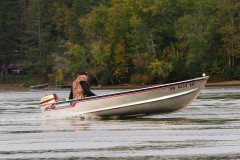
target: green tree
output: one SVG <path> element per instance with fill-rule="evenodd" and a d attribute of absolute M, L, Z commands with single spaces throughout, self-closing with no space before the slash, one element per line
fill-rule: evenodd
<path fill-rule="evenodd" d="M 20 1 L 16 1 L 2 0 L 0 2 L 0 48 L 1 52 L 0 57 L 0 63 L 13 63 L 20 59 L 21 58 L 19 45 L 21 40 L 20 39 L 22 32 L 21 18 L 22 14 L 21 4 Z"/>
<path fill-rule="evenodd" d="M 240 1 L 236 0 L 217 0 L 217 16 L 220 28 L 219 31 L 222 36 L 222 39 L 224 43 L 223 47 L 225 51 L 225 52 L 228 56 L 229 61 L 228 62 L 229 67 L 235 68 L 235 60 L 236 58 L 240 58 L 240 51 L 239 53 L 240 45 L 240 32 L 239 28 L 240 24 Z"/>
<path fill-rule="evenodd" d="M 41 77 L 41 82 L 46 81 L 47 74 L 46 73 L 50 65 L 51 61 L 51 54 L 50 56 L 51 51 L 54 47 L 53 42 L 51 38 L 51 3 L 50 3 L 46 0 L 33 0 L 29 2 L 28 10 L 29 14 L 26 21 L 26 27 L 25 32 L 26 34 L 24 38 L 24 50 L 26 54 L 25 60 L 26 58 L 26 60 L 24 64 L 26 69 L 31 72 L 40 73 Z"/>
<path fill-rule="evenodd" d="M 126 83 L 131 81 L 135 83 L 148 83 L 153 81 L 157 82 L 160 80 L 174 81 L 199 76 L 204 72 L 214 75 L 218 75 L 231 74 L 233 78 L 239 77 L 232 74 L 239 73 L 240 45 L 239 17 L 240 3 L 238 0 L 203 0 L 199 1 L 185 0 L 88 0 L 81 1 L 79 0 L 56 0 L 52 1 L 44 0 L 0 0 L 0 47 L 1 51 L 0 58 L 0 65 L 4 62 L 13 63 L 24 61 L 24 67 L 28 72 L 42 75 L 41 82 L 46 81 L 47 73 L 57 83 L 63 82 L 64 78 L 68 80 L 74 77 L 82 71 L 87 70 L 92 74 L 98 84 L 113 84 Z M 145 77 L 146 77 L 139 80 L 139 77 Z M 147 77 L 151 77 L 147 81 Z"/>
<path fill-rule="evenodd" d="M 59 40 L 59 41 L 69 38 L 67 37 L 71 37 L 71 31 L 72 25 L 71 27 L 70 17 L 71 9 L 72 8 L 68 7 L 68 2 L 67 4 L 62 2 L 63 3 L 59 3 L 58 1 L 53 1 L 52 5 L 53 11 L 54 13 L 52 17 L 54 29 L 55 33 Z"/>
<path fill-rule="evenodd" d="M 179 46 L 181 50 L 184 50 L 186 61 L 186 66 L 189 71 L 189 74 L 196 76 L 200 75 L 206 63 L 209 63 L 208 59 L 207 59 L 211 45 L 215 45 L 213 41 L 211 41 L 213 36 L 214 22 L 214 14 L 216 9 L 215 7 L 214 0 L 194 1 L 189 0 L 181 1 L 181 5 L 184 10 L 184 15 L 177 20 L 175 25 L 176 29 L 176 36 L 179 42 L 178 46 Z"/>

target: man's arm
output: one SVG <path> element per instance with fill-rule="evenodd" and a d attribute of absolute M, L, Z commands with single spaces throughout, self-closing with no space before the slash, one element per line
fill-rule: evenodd
<path fill-rule="evenodd" d="M 70 94 L 69 95 L 69 99 L 73 99 L 73 87 L 71 87 Z"/>
<path fill-rule="evenodd" d="M 87 97 L 94 96 L 96 95 L 94 93 L 90 91 L 89 84 L 85 81 L 81 81 L 80 83 L 82 88 L 85 95 L 87 95 Z"/>

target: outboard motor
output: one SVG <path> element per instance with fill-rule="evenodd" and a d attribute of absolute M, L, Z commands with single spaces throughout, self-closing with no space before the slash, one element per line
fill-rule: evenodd
<path fill-rule="evenodd" d="M 46 109 L 44 108 L 51 107 L 51 105 L 59 101 L 59 100 L 56 94 L 50 94 L 52 95 L 47 95 L 42 98 L 39 103 L 39 107 L 40 106 L 42 111 L 43 111 Z"/>

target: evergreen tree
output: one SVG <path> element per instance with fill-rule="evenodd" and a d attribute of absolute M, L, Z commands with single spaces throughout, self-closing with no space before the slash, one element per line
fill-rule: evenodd
<path fill-rule="evenodd" d="M 21 56 L 20 57 L 19 46 L 22 28 L 21 21 L 20 22 L 21 10 L 20 1 L 16 0 L 12 1 L 6 0 L 1 0 L 0 3 L 0 48 L 1 52 L 0 57 L 0 63 L 13 63 L 17 61 Z"/>
<path fill-rule="evenodd" d="M 41 76 L 41 80 L 42 82 L 46 80 L 46 74 L 47 70 L 49 67 L 49 63 L 51 62 L 50 55 L 52 49 L 54 49 L 54 45 L 53 40 L 51 36 L 52 27 L 51 26 L 51 3 L 50 3 L 46 0 L 33 0 L 29 2 L 28 10 L 29 14 L 26 21 L 26 27 L 25 32 L 26 34 L 24 40 L 24 50 L 26 54 L 25 58 L 26 60 L 24 64 L 25 68 L 34 73 L 39 73 Z"/>

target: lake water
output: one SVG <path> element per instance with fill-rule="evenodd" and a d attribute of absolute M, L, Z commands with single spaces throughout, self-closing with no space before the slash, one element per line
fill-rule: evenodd
<path fill-rule="evenodd" d="M 80 119 L 47 119 L 43 117 L 37 104 L 40 98 L 48 94 L 57 93 L 60 98 L 67 98 L 69 93 L 67 90 L 51 91 L 0 92 L 0 159 L 96 159 L 100 160 L 111 159 L 148 159 L 152 160 L 159 159 L 187 159 L 191 160 L 196 159 L 240 159 L 240 87 L 206 87 L 201 93 L 197 99 L 187 108 L 177 113 L 165 115 L 160 115 L 141 118 L 114 120 Z M 96 90 L 95 93 L 102 94 L 116 92 L 116 90 Z"/>

